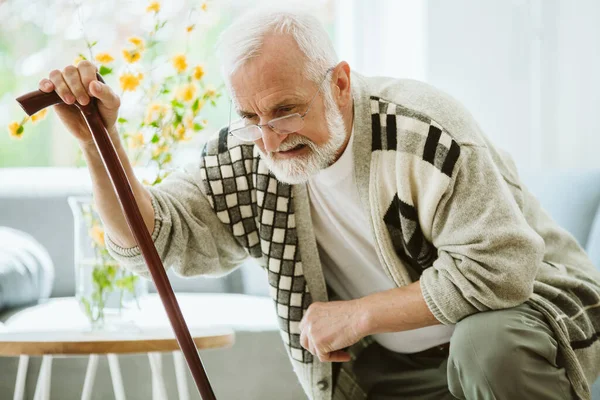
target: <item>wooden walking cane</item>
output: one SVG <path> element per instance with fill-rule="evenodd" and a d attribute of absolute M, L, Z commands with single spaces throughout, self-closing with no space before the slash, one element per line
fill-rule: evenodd
<path fill-rule="evenodd" d="M 158 253 L 144 222 L 140 211 L 134 197 L 133 192 L 108 132 L 98 111 L 95 98 L 90 96 L 90 102 L 86 105 L 81 105 L 76 102 L 73 106 L 79 109 L 90 130 L 114 189 L 128 224 L 146 262 L 180 347 L 185 357 L 202 399 L 207 400 L 216 400 L 215 396 L 177 301 Z M 26 113 L 30 116 L 47 107 L 56 104 L 64 103 L 55 91 L 48 93 L 37 90 L 20 96 L 16 100 Z M 97 73 L 97 79 L 104 83 L 102 77 Z"/>

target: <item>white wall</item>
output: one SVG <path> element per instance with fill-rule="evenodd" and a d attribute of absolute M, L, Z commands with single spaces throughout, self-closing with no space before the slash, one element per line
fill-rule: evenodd
<path fill-rule="evenodd" d="M 378 0 L 374 1 L 356 0 L 336 0 L 335 7 L 336 14 L 335 43 L 336 49 L 341 59 L 348 61 L 351 67 L 362 74 L 369 75 L 398 76 L 421 80 L 425 80 L 426 56 L 426 8 L 427 2 L 423 0 Z"/>
<path fill-rule="evenodd" d="M 429 39 L 428 46 L 428 70 L 427 81 L 448 92 L 462 102 L 472 113 L 495 143 L 509 151 L 516 159 L 527 160 L 529 155 L 536 152 L 531 133 L 532 113 L 530 75 L 531 50 L 529 8 L 527 2 L 515 1 L 429 0 L 427 30 Z"/>
<path fill-rule="evenodd" d="M 498 146 L 509 151 L 521 167 L 600 168 L 600 158 L 595 155 L 600 146 L 600 127 L 593 120 L 600 111 L 600 25 L 600 0 L 406 0 L 346 1 L 338 0 L 336 45 L 341 57 L 349 61 L 355 69 L 368 75 L 384 75 L 425 80 L 446 91 L 461 101 L 472 113 L 486 132 Z"/>

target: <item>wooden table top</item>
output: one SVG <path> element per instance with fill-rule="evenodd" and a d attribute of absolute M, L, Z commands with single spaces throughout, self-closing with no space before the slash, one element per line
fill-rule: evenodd
<path fill-rule="evenodd" d="M 141 300 L 141 311 L 125 311 L 124 318 L 127 322 L 115 330 L 92 331 L 75 298 L 55 298 L 43 303 L 21 310 L 10 317 L 0 331 L 0 356 L 37 355 L 49 354 L 60 355 L 103 354 L 113 353 L 117 354 L 173 351 L 179 348 L 158 295 L 150 294 Z M 272 300 L 260 297 L 231 294 L 204 294 L 178 293 L 176 296 L 193 339 L 198 349 L 212 349 L 232 346 L 234 342 L 234 333 L 235 329 L 258 330 L 271 330 L 278 329 Z"/>

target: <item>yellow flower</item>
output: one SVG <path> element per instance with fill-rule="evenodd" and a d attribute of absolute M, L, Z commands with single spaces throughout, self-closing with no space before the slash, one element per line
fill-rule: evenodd
<path fill-rule="evenodd" d="M 95 57 L 96 61 L 100 62 L 102 64 L 107 64 L 115 60 L 114 59 L 108 52 L 101 52 L 103 53 L 98 53 Z"/>
<path fill-rule="evenodd" d="M 202 65 L 198 65 L 194 67 L 193 72 L 193 78 L 197 80 L 201 80 L 205 73 L 204 69 Z"/>
<path fill-rule="evenodd" d="M 205 1 L 201 4 L 201 9 L 206 12 L 208 8 L 208 3 L 209 2 Z"/>
<path fill-rule="evenodd" d="M 191 83 L 181 86 L 177 91 L 176 96 L 177 100 L 182 101 L 188 102 L 193 100 L 195 96 L 197 89 L 195 85 Z"/>
<path fill-rule="evenodd" d="M 180 73 L 186 70 L 187 66 L 187 63 L 185 54 L 177 54 L 172 60 L 173 65 L 176 70 Z"/>
<path fill-rule="evenodd" d="M 31 116 L 31 121 L 34 122 L 41 120 L 46 116 L 48 109 L 46 108 Z"/>
<path fill-rule="evenodd" d="M 186 30 L 188 33 L 192 32 L 195 26 L 196 25 L 190 25 L 188 26 L 187 26 Z"/>
<path fill-rule="evenodd" d="M 204 96 L 207 98 L 212 99 L 216 97 L 217 93 L 216 89 L 212 85 L 208 85 L 205 91 Z"/>
<path fill-rule="evenodd" d="M 146 112 L 146 116 L 144 122 L 148 124 L 154 121 L 165 117 L 168 110 L 167 106 L 159 103 L 154 102 L 149 105 Z"/>
<path fill-rule="evenodd" d="M 15 121 L 13 121 L 8 125 L 8 129 L 11 137 L 16 138 L 16 139 L 21 138 L 23 131 L 24 130 L 22 125 Z"/>
<path fill-rule="evenodd" d="M 80 55 L 76 57 L 73 62 L 73 65 L 77 66 L 79 62 L 85 59 L 85 58 Z"/>
<path fill-rule="evenodd" d="M 122 90 L 127 91 L 135 91 L 140 82 L 143 78 L 143 74 L 139 73 L 137 75 L 130 73 L 123 73 L 119 79 Z"/>
<path fill-rule="evenodd" d="M 134 63 L 140 60 L 141 56 L 141 51 L 140 53 L 137 49 L 129 50 L 124 49 L 122 52 L 123 56 L 127 63 Z"/>
<path fill-rule="evenodd" d="M 156 12 L 156 13 L 160 11 L 160 3 L 157 1 L 153 1 L 147 6 L 146 11 L 147 12 Z"/>
<path fill-rule="evenodd" d="M 143 39 L 139 37 L 135 36 L 128 38 L 128 41 L 136 46 L 136 47 L 139 51 L 143 51 L 145 48 L 145 43 Z"/>
<path fill-rule="evenodd" d="M 187 114 L 184 119 L 183 122 L 183 123 L 187 129 L 192 129 L 194 124 L 194 116 L 190 114 Z"/>
<path fill-rule="evenodd" d="M 162 145 L 157 147 L 152 151 L 152 155 L 154 158 L 158 157 L 168 151 L 168 146 L 164 145 Z"/>
<path fill-rule="evenodd" d="M 103 247 L 105 246 L 104 234 L 104 230 L 101 226 L 97 225 L 95 225 L 89 230 L 89 235 L 92 239 L 98 246 Z"/>
<path fill-rule="evenodd" d="M 174 133 L 174 137 L 176 140 L 183 141 L 187 141 L 191 139 L 192 138 L 187 137 L 186 134 L 186 129 L 184 125 L 180 124 L 181 125 L 178 125 Z"/>
<path fill-rule="evenodd" d="M 144 145 L 144 138 L 143 134 L 138 132 L 128 138 L 128 142 L 129 146 L 131 149 L 135 149 L 140 147 Z"/>

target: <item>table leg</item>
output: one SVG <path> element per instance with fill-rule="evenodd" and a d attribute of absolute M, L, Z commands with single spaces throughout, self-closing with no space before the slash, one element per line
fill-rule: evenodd
<path fill-rule="evenodd" d="M 167 396 L 162 371 L 162 363 L 161 354 L 156 352 L 148 353 L 152 376 L 153 400 L 167 400 Z"/>
<path fill-rule="evenodd" d="M 116 354 L 108 354 L 107 356 L 115 395 L 115 400 L 125 400 L 125 393 L 121 374 L 118 359 Z"/>
<path fill-rule="evenodd" d="M 43 355 L 42 361 L 39 374 L 34 397 L 34 400 L 50 400 L 51 380 L 52 355 Z"/>
<path fill-rule="evenodd" d="M 19 359 L 18 369 L 17 374 L 14 393 L 13 400 L 22 400 L 24 396 L 24 392 L 29 359 L 29 356 L 25 355 L 21 355 Z"/>
<path fill-rule="evenodd" d="M 184 357 L 181 351 L 173 351 L 173 357 L 176 379 L 179 397 L 179 400 L 189 400 L 189 393 L 187 388 L 186 367 Z"/>
<path fill-rule="evenodd" d="M 81 397 L 81 400 L 91 400 L 92 391 L 95 379 L 97 368 L 99 356 L 96 354 L 90 354 L 88 364 L 85 377 L 84 384 Z"/>

